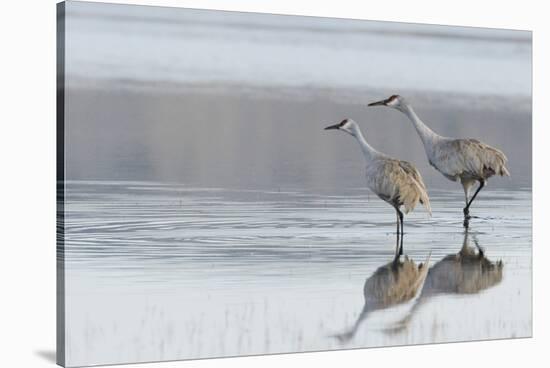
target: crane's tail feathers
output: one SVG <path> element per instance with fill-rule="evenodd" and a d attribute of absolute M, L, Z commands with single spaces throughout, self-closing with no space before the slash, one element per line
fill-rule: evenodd
<path fill-rule="evenodd" d="M 500 168 L 500 172 L 498 174 L 501 176 L 509 176 L 511 175 L 509 171 L 506 167 L 507 166 L 502 165 Z"/>
<path fill-rule="evenodd" d="M 416 182 L 419 195 L 419 200 L 421 204 L 425 207 L 428 212 L 430 217 L 432 216 L 432 213 L 430 201 L 425 185 L 423 182 Z"/>
<path fill-rule="evenodd" d="M 481 155 L 482 170 L 483 174 L 495 175 L 506 176 L 510 176 L 510 172 L 508 170 L 506 166 L 508 160 L 504 153 L 498 149 L 489 146 L 485 146 L 483 151 L 483 155 Z"/>
<path fill-rule="evenodd" d="M 405 199 L 403 203 L 404 207 L 404 211 L 406 214 L 413 210 L 416 205 L 420 202 L 424 206 L 428 212 L 431 217 L 432 214 L 431 207 L 429 198 L 427 193 L 421 186 L 417 185 L 415 189 L 415 193 L 408 197 L 403 198 Z"/>
<path fill-rule="evenodd" d="M 414 209 L 419 202 L 424 205 L 431 217 L 431 209 L 430 202 L 426 187 L 420 174 L 416 168 L 411 164 L 405 161 L 392 161 L 393 164 L 397 162 L 398 170 L 395 165 L 390 167 L 390 178 L 394 187 L 394 193 L 398 195 L 404 207 L 405 213 L 407 213 Z"/>
<path fill-rule="evenodd" d="M 424 206 L 431 216 L 431 207 L 429 197 L 426 190 L 424 185 L 413 179 L 410 185 L 406 187 L 406 190 L 402 190 L 400 195 L 403 200 L 404 209 L 405 213 L 412 211 L 419 202 Z"/>
<path fill-rule="evenodd" d="M 429 201 L 425 206 L 426 210 L 428 211 L 429 217 L 432 217 L 432 212 L 431 207 Z"/>
<path fill-rule="evenodd" d="M 430 202 L 426 192 L 425 197 L 421 199 L 421 202 L 424 206 L 428 212 L 428 213 L 430 217 L 432 216 L 432 212 Z"/>

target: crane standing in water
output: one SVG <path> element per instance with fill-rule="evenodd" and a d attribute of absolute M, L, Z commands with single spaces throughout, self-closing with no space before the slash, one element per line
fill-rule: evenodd
<path fill-rule="evenodd" d="M 397 218 L 397 237 L 396 252 L 394 262 L 397 263 L 401 254 L 403 253 L 403 213 L 400 209 L 403 205 L 405 214 L 414 209 L 418 202 L 424 205 L 431 215 L 431 209 L 429 199 L 425 185 L 420 174 L 416 168 L 408 162 L 395 159 L 388 156 L 376 150 L 369 145 L 363 136 L 358 124 L 354 121 L 350 119 L 345 119 L 339 123 L 326 127 L 325 130 L 341 130 L 351 135 L 356 138 L 367 161 L 366 170 L 367 187 L 396 210 Z"/>
<path fill-rule="evenodd" d="M 387 106 L 398 110 L 405 114 L 412 122 L 422 141 L 430 164 L 450 180 L 455 181 L 460 180 L 464 190 L 465 198 L 465 206 L 463 210 L 464 218 L 464 226 L 468 227 L 470 218 L 469 209 L 472 203 L 482 188 L 486 185 L 487 179 L 494 175 L 509 176 L 510 174 L 506 166 L 507 159 L 503 152 L 475 139 L 457 139 L 445 137 L 438 135 L 422 122 L 408 102 L 402 97 L 398 95 L 394 95 L 381 101 L 371 103 L 367 106 Z M 479 186 L 470 199 L 470 190 L 476 181 L 479 182 Z"/>

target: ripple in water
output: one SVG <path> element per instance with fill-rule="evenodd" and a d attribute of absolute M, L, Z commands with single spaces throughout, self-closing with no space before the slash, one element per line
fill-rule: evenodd
<path fill-rule="evenodd" d="M 221 188 L 206 189 L 150 183 L 69 182 L 66 194 L 65 252 L 68 331 L 67 353 L 74 365 L 273 353 L 531 336 L 531 191 L 485 191 L 475 205 L 470 231 L 465 234 L 461 225 L 462 194 L 457 191 L 432 191 L 433 218 L 420 209 L 406 217 L 404 245 L 408 258 L 396 269 L 390 265 L 395 245 L 395 213 L 386 204 L 364 191 L 353 190 L 347 195 L 333 196 L 290 191 L 274 192 L 229 190 Z"/>

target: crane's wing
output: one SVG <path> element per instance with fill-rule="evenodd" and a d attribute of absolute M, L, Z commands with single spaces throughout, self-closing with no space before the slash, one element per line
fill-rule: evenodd
<path fill-rule="evenodd" d="M 427 189 L 425 184 L 420 173 L 415 166 L 410 163 L 406 161 L 401 160 L 397 160 L 399 166 L 405 173 L 409 180 L 413 182 L 412 185 L 417 192 L 419 196 L 418 200 L 422 203 L 431 215 L 431 207 L 428 194 L 427 193 Z"/>
<path fill-rule="evenodd" d="M 452 139 L 440 143 L 435 147 L 434 154 L 434 161 L 433 165 L 446 176 L 453 180 L 457 179 L 464 174 L 476 179 L 485 179 L 496 174 L 502 176 L 510 176 L 509 172 L 506 166 L 507 159 L 503 152 L 480 141 L 475 139 Z"/>
<path fill-rule="evenodd" d="M 426 187 L 421 176 L 421 175 L 414 165 L 406 161 L 399 160 L 398 163 L 400 167 L 404 170 L 406 174 L 411 176 L 422 188 L 425 191 L 427 191 Z"/>
<path fill-rule="evenodd" d="M 406 213 L 412 210 L 418 202 L 422 203 L 431 214 L 430 202 L 425 185 L 419 172 L 413 165 L 408 162 L 389 158 L 385 158 L 367 167 L 367 177 L 370 188 L 383 199 L 390 202 L 397 202 L 403 205 Z"/>

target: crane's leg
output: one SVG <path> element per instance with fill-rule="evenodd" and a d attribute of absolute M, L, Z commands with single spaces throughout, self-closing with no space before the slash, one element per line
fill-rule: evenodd
<path fill-rule="evenodd" d="M 468 217 L 469 218 L 470 218 L 469 213 L 469 208 L 475 199 L 478 194 L 485 185 L 485 180 L 480 180 L 479 183 L 479 185 L 476 191 L 472 197 L 467 204 L 465 209 L 464 210 L 466 215 L 467 213 Z"/>
<path fill-rule="evenodd" d="M 466 179 L 461 179 L 461 184 L 462 182 L 464 192 L 465 200 L 465 206 L 463 210 L 465 220 L 469 219 L 469 209 L 468 205 L 469 201 L 469 195 L 471 187 L 474 183 L 475 182 L 474 180 Z"/>
<path fill-rule="evenodd" d="M 401 237 L 399 231 L 399 224 L 400 226 L 399 217 L 399 213 L 397 207 L 395 207 L 395 211 L 396 221 L 397 228 L 395 232 L 395 254 L 393 260 L 393 262 L 396 266 L 399 261 L 399 238 Z"/>
<path fill-rule="evenodd" d="M 463 222 L 463 226 L 464 228 L 468 228 L 469 227 L 469 223 L 470 217 L 469 215 L 465 215 Z"/>
<path fill-rule="evenodd" d="M 465 178 L 460 180 L 463 186 L 465 198 L 465 206 L 463 210 L 464 215 L 464 219 L 463 226 L 467 228 L 469 225 L 469 221 L 471 217 L 469 213 L 469 209 L 471 204 L 481 189 L 485 185 L 484 181 L 479 181 L 480 185 L 473 196 L 469 198 L 470 189 L 474 184 L 476 180 Z"/>
<path fill-rule="evenodd" d="M 400 224 L 399 213 L 397 212 L 398 210 L 396 209 L 396 234 L 400 235 Z"/>
<path fill-rule="evenodd" d="M 396 207 L 397 215 L 398 213 L 398 218 L 400 226 L 400 244 L 399 249 L 398 256 L 401 256 L 403 253 L 403 238 L 404 234 L 403 229 L 403 213 L 398 209 L 400 208 Z"/>
<path fill-rule="evenodd" d="M 394 265 L 397 266 L 401 255 L 402 255 L 403 251 L 403 215 L 401 211 L 399 210 L 398 206 L 394 206 L 396 213 L 397 220 L 396 223 L 396 246 L 394 260 Z"/>
<path fill-rule="evenodd" d="M 399 216 L 401 229 L 400 246 L 399 255 L 402 255 L 403 253 L 403 239 L 404 235 L 403 226 L 403 214 L 400 210 L 399 212 Z"/>

